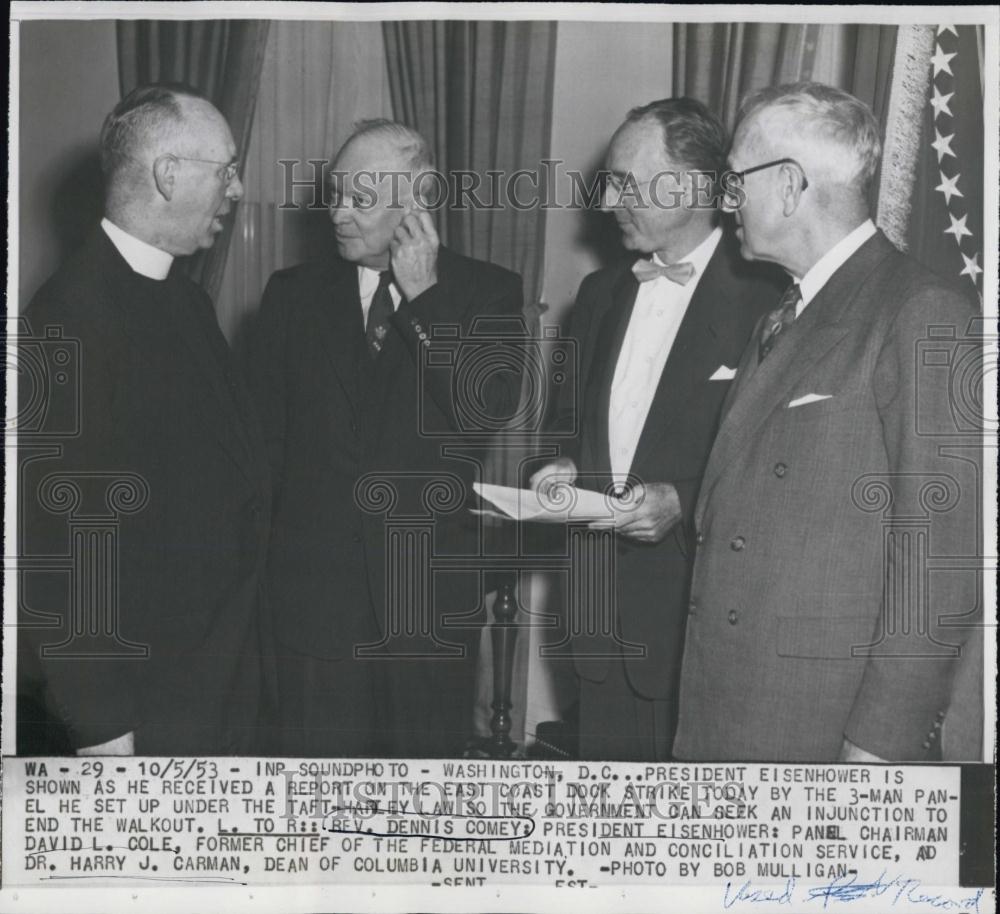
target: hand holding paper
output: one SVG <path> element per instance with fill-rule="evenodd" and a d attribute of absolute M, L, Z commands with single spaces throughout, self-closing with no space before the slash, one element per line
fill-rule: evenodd
<path fill-rule="evenodd" d="M 613 526 L 621 534 L 640 543 L 654 544 L 660 542 L 682 517 L 682 512 L 679 497 L 675 487 L 669 483 L 651 483 L 645 486 L 639 483 L 630 490 L 627 498 L 610 501 L 613 512 Z M 591 524 L 595 528 L 608 525 L 599 521 Z"/>

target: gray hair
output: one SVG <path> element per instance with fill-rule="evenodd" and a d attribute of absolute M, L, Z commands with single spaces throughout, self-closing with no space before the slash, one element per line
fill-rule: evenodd
<path fill-rule="evenodd" d="M 362 138 L 377 138 L 391 143 L 405 159 L 407 166 L 414 175 L 434 169 L 434 159 L 429 145 L 422 135 L 414 129 L 399 122 L 383 118 L 374 118 L 357 121 L 354 125 L 354 130 L 342 146 L 342 150 L 353 141 Z"/>
<path fill-rule="evenodd" d="M 837 88 L 814 82 L 800 82 L 761 89 L 745 99 L 741 107 L 739 121 L 740 126 L 764 114 L 778 113 L 795 124 L 795 128 L 783 136 L 783 145 L 786 137 L 798 148 L 807 147 L 819 155 L 828 174 L 839 184 L 855 187 L 862 194 L 866 194 L 877 168 L 881 154 L 881 144 L 878 127 L 871 109 L 857 98 Z"/>
<path fill-rule="evenodd" d="M 181 101 L 185 98 L 204 100 L 202 95 L 190 87 L 178 84 L 151 84 L 136 88 L 118 103 L 103 122 L 100 138 L 100 158 L 102 171 L 109 184 L 124 171 L 130 162 L 135 162 L 143 150 L 163 137 L 180 130 L 185 122 Z"/>

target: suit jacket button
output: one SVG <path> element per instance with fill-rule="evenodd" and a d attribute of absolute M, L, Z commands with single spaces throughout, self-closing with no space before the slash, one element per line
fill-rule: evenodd
<path fill-rule="evenodd" d="M 741 536 L 736 536 L 731 542 L 731 550 L 739 552 L 744 548 L 746 542 L 745 538 Z"/>
<path fill-rule="evenodd" d="M 728 621 L 731 625 L 736 625 L 738 621 L 738 613 L 734 610 L 730 610 L 727 617 Z"/>
<path fill-rule="evenodd" d="M 702 531 L 698 531 L 696 535 L 695 540 L 697 545 L 701 545 L 704 543 L 705 539 L 704 533 Z"/>
<path fill-rule="evenodd" d="M 778 462 L 774 467 L 774 472 L 776 476 L 780 478 L 784 476 L 788 467 L 784 463 Z"/>
<path fill-rule="evenodd" d="M 931 744 L 930 741 L 925 740 L 922 745 L 925 750 L 929 750 L 931 748 Z"/>
<path fill-rule="evenodd" d="M 695 599 L 691 598 L 689 602 L 689 614 L 694 615 L 696 612 L 697 607 L 697 603 Z"/>

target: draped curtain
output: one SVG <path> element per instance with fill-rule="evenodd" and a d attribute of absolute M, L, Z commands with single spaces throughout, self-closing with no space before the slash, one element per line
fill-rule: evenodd
<path fill-rule="evenodd" d="M 447 175 L 454 170 L 470 170 L 482 175 L 494 169 L 509 177 L 522 168 L 541 173 L 540 161 L 547 156 L 551 129 L 553 73 L 556 27 L 554 22 L 395 21 L 383 23 L 394 116 L 428 137 L 436 156 L 438 170 Z M 442 212 L 439 225 L 443 240 L 461 253 L 503 265 L 523 275 L 528 307 L 540 300 L 542 280 L 545 212 L 539 207 L 513 208 L 506 201 L 500 208 L 449 208 Z M 535 193 L 527 179 L 516 186 L 523 200 Z M 544 193 L 544 180 L 539 180 L 539 199 Z M 484 187 L 479 197 L 488 202 L 489 195 Z"/>
<path fill-rule="evenodd" d="M 766 86 L 812 79 L 834 85 L 851 93 L 872 107 L 884 135 L 886 124 L 897 30 L 896 26 L 757 23 L 700 23 L 675 25 L 672 95 L 686 95 L 699 99 L 720 116 L 727 127 L 733 128 L 742 99 L 752 92 Z M 879 176 L 875 176 L 870 201 L 874 210 L 878 197 Z"/>
<path fill-rule="evenodd" d="M 245 154 L 255 111 L 260 71 L 270 23 L 266 20 L 201 20 L 179 21 L 122 20 L 117 23 L 117 38 L 120 88 L 123 96 L 139 85 L 155 82 L 177 82 L 189 85 L 203 94 L 220 110 L 230 124 L 241 162 Z M 214 300 L 220 286 L 233 224 L 227 221 L 213 248 L 190 257 L 185 265 L 186 272 L 200 282 Z"/>
<path fill-rule="evenodd" d="M 272 22 L 260 74 L 254 130 L 246 149 L 243 179 L 245 194 L 235 213 L 234 233 L 216 305 L 221 327 L 237 349 L 248 321 L 256 311 L 266 282 L 273 271 L 331 254 L 335 245 L 325 201 L 323 183 L 325 168 L 360 119 L 392 116 L 382 30 L 378 22 L 303 21 L 277 20 Z"/>

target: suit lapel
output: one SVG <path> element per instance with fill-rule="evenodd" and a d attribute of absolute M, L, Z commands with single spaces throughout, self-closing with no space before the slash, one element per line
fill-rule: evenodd
<path fill-rule="evenodd" d="M 364 326 L 361 308 L 357 269 L 355 265 L 338 261 L 329 270 L 322 273 L 314 288 L 315 306 L 319 316 L 317 328 L 328 355 L 328 364 L 335 381 L 343 390 L 356 419 L 359 411 L 358 362 L 364 355 Z"/>
<path fill-rule="evenodd" d="M 646 459 L 654 455 L 658 445 L 677 417 L 682 414 L 692 389 L 706 380 L 703 376 L 706 366 L 716 361 L 711 355 L 718 347 L 718 332 L 713 322 L 715 314 L 724 308 L 730 296 L 724 277 L 729 274 L 724 262 L 724 244 L 721 240 L 696 288 L 669 353 L 646 418 L 633 461 L 633 467 L 641 467 Z"/>
<path fill-rule="evenodd" d="M 861 247 L 832 277 L 782 337 L 763 363 L 757 364 L 757 337 L 752 338 L 745 354 L 738 386 L 715 442 L 703 484 L 703 492 L 710 493 L 712 484 L 729 460 L 743 450 L 747 439 L 785 399 L 812 367 L 850 331 L 852 325 L 847 315 L 867 276 L 887 254 L 896 249 L 879 233 Z"/>
<path fill-rule="evenodd" d="M 594 355 L 589 374 L 594 394 L 585 398 L 590 405 L 588 409 L 595 470 L 601 476 L 610 476 L 611 470 L 610 447 L 608 428 L 611 390 L 618 360 L 637 295 L 639 285 L 630 269 L 625 269 L 613 288 L 611 306 L 604 312 L 597 335 Z"/>

